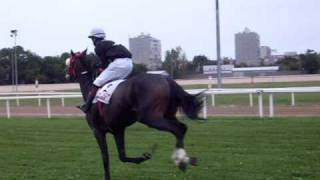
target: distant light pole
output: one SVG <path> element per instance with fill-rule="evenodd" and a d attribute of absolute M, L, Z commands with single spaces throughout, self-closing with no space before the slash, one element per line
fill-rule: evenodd
<path fill-rule="evenodd" d="M 16 44 L 18 32 L 18 30 L 14 29 L 15 30 L 11 30 L 10 33 L 12 34 L 9 36 L 14 38 L 14 47 L 12 67 L 13 68 L 12 71 L 12 76 L 13 74 L 12 79 L 13 85 L 15 85 L 15 91 L 18 91 L 18 70 L 17 53 L 17 49 Z"/>
<path fill-rule="evenodd" d="M 217 76 L 218 82 L 218 88 L 222 88 L 222 71 L 221 64 L 222 66 L 221 57 L 221 52 L 220 35 L 220 23 L 219 6 L 219 0 L 216 0 L 216 33 L 217 49 L 217 66 L 218 66 L 217 70 L 218 78 Z"/>

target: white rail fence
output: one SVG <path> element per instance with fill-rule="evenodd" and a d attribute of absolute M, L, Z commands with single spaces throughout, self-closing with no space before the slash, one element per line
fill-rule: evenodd
<path fill-rule="evenodd" d="M 10 100 L 15 100 L 16 102 L 16 106 L 19 107 L 20 105 L 20 100 L 27 99 L 37 99 L 38 101 L 38 106 L 41 107 L 42 105 L 42 100 L 44 99 L 48 99 L 48 98 L 44 98 L 43 96 L 47 97 L 49 96 L 49 99 L 61 99 L 61 104 L 63 108 L 65 105 L 65 98 L 77 98 L 82 97 L 80 93 L 74 92 L 13 92 L 11 93 L 0 93 L 0 100 L 2 100 L 6 98 L 7 97 L 11 97 L 7 99 Z M 71 97 L 74 95 L 76 95 L 76 97 Z M 64 97 L 59 97 L 62 96 Z"/>
<path fill-rule="evenodd" d="M 204 97 L 204 101 L 206 102 L 208 101 L 208 97 L 211 97 L 211 106 L 216 106 L 215 97 L 217 95 L 227 95 L 248 94 L 249 96 L 249 103 L 250 107 L 254 107 L 253 100 L 253 95 L 258 95 L 258 110 L 259 108 L 258 116 L 261 118 L 265 117 L 264 109 L 263 96 L 267 95 L 268 97 L 269 95 L 269 117 L 272 118 L 275 116 L 274 98 L 274 94 L 279 94 L 290 93 L 291 95 L 291 106 L 295 106 L 296 105 L 295 94 L 298 93 L 320 93 L 320 87 L 291 87 L 287 88 L 262 88 L 246 89 L 240 88 L 242 89 L 210 89 L 205 92 L 207 96 Z M 205 103 L 205 105 L 203 109 L 203 117 L 206 118 L 208 117 L 207 110 L 207 103 Z M 191 90 L 188 92 L 193 93 L 198 93 L 202 91 L 203 90 Z"/>
<path fill-rule="evenodd" d="M 291 87 L 289 88 L 265 88 L 245 89 L 241 88 L 235 89 L 200 89 L 186 90 L 192 94 L 196 94 L 204 91 L 205 95 L 203 98 L 204 102 L 204 106 L 202 112 L 204 118 L 208 118 L 208 107 L 207 103 L 209 98 L 211 98 L 211 106 L 216 106 L 215 95 L 228 95 L 247 94 L 248 96 L 250 108 L 254 106 L 253 100 L 253 96 L 256 95 L 258 96 L 258 116 L 261 118 L 265 117 L 263 98 L 265 95 L 269 96 L 269 110 L 268 117 L 273 118 L 275 115 L 274 98 L 274 94 L 291 93 L 291 105 L 295 106 L 296 103 L 295 96 L 296 93 L 320 93 L 320 87 Z M 38 100 L 38 106 L 42 108 L 42 101 L 46 100 L 47 117 L 50 118 L 52 117 L 51 104 L 51 99 L 61 99 L 61 106 L 64 107 L 66 98 L 78 98 L 82 97 L 80 93 L 70 92 L 47 92 L 45 93 L 0 93 L 0 101 L 5 101 L 6 115 L 9 120 L 11 117 L 11 101 L 16 101 L 16 105 L 19 106 L 20 104 L 20 100 L 24 100 L 29 99 Z"/>
<path fill-rule="evenodd" d="M 56 99 L 61 99 L 61 104 L 64 108 L 65 104 L 64 103 L 65 98 L 78 98 L 82 97 L 80 93 L 71 93 L 64 95 L 59 95 L 59 93 L 56 95 L 52 93 L 50 94 L 44 94 L 46 93 L 40 94 L 36 94 L 30 95 L 30 93 L 29 92 L 28 96 L 21 96 L 17 95 L 11 96 L 0 97 L 0 100 L 2 100 L 6 101 L 6 114 L 8 119 L 12 118 L 11 117 L 11 110 L 10 101 L 16 100 L 15 101 L 17 102 L 17 106 L 20 106 L 19 100 L 29 100 L 27 99 L 35 100 L 33 99 L 38 100 L 38 103 L 39 107 L 42 107 L 42 100 L 46 100 L 47 113 L 47 117 L 50 118 L 52 117 L 51 109 L 51 101 L 49 100 Z"/>

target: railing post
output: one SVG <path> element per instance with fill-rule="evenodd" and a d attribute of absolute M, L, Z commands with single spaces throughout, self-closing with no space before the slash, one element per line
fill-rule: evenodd
<path fill-rule="evenodd" d="M 42 99 L 38 98 L 38 106 L 41 107 L 41 100 Z M 37 95 L 40 96 L 40 94 Z"/>
<path fill-rule="evenodd" d="M 253 107 L 253 94 L 251 92 L 249 95 L 249 101 L 250 107 Z"/>
<path fill-rule="evenodd" d="M 271 92 L 269 95 L 269 117 L 272 118 L 274 117 L 274 102 L 273 95 Z"/>
<path fill-rule="evenodd" d="M 203 118 L 206 119 L 207 119 L 207 98 L 205 95 L 203 98 Z"/>
<path fill-rule="evenodd" d="M 211 103 L 212 107 L 215 107 L 216 103 L 215 105 L 215 94 L 212 94 L 211 97 Z"/>
<path fill-rule="evenodd" d="M 209 81 L 208 85 L 208 89 L 211 89 L 212 87 L 212 76 L 209 76 L 208 79 Z"/>
<path fill-rule="evenodd" d="M 295 93 L 293 91 L 291 94 L 291 106 L 295 106 Z"/>
<path fill-rule="evenodd" d="M 262 91 L 260 91 L 258 92 L 259 98 L 258 97 L 259 101 L 259 117 L 262 118 L 264 117 L 263 106 L 263 95 Z"/>
<path fill-rule="evenodd" d="M 62 96 L 61 101 L 62 108 L 63 107 L 65 107 L 65 100 Z"/>
<path fill-rule="evenodd" d="M 18 99 L 19 95 L 16 95 L 17 99 L 16 97 L 16 104 L 18 108 L 20 105 L 20 100 Z"/>
<path fill-rule="evenodd" d="M 50 100 L 48 97 L 46 101 L 47 105 L 47 113 L 49 120 L 51 117 L 51 109 Z"/>
<path fill-rule="evenodd" d="M 10 101 L 8 100 L 6 100 L 6 108 L 7 118 L 10 119 L 11 118 L 10 107 Z"/>

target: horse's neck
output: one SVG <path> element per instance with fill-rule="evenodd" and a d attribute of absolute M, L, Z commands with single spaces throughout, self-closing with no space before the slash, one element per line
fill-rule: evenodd
<path fill-rule="evenodd" d="M 89 73 L 85 75 L 82 75 L 78 80 L 78 81 L 80 85 L 80 89 L 84 100 L 86 101 L 87 98 L 93 84 L 93 82 L 92 75 Z"/>

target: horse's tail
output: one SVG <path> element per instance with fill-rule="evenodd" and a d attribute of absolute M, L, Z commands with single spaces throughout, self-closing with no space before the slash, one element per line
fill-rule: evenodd
<path fill-rule="evenodd" d="M 176 104 L 182 107 L 183 112 L 191 119 L 202 119 L 197 116 L 202 108 L 203 104 L 202 96 L 203 98 L 203 92 L 199 93 L 195 95 L 192 95 L 188 93 L 172 79 L 171 78 L 167 78 L 170 86 L 171 92 L 171 94 L 176 102 L 175 104 Z"/>

